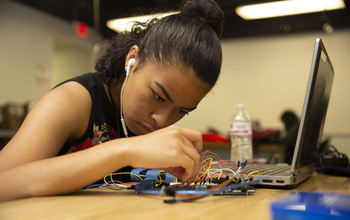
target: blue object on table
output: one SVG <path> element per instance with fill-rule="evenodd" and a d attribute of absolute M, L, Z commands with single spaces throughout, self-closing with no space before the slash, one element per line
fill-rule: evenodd
<path fill-rule="evenodd" d="M 270 205 L 271 211 L 272 216 L 274 220 L 309 220 L 313 219 L 328 220 L 337 220 L 350 219 L 350 195 L 332 193 L 310 192 L 296 192 L 275 201 Z"/>
<path fill-rule="evenodd" d="M 135 168 L 131 170 L 131 173 L 133 174 L 130 175 L 131 179 L 131 181 L 135 182 L 139 182 L 141 181 L 139 177 L 143 178 L 141 179 L 143 180 L 147 179 L 148 180 L 160 180 L 160 176 L 162 180 L 163 181 L 167 183 L 174 182 L 174 176 L 166 172 L 163 171 L 165 170 L 157 169 L 151 169 L 139 168 Z"/>

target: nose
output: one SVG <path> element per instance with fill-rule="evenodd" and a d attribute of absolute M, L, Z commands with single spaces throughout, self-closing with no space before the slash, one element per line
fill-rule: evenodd
<path fill-rule="evenodd" d="M 166 127 L 172 123 L 171 121 L 172 111 L 170 108 L 161 108 L 163 109 L 158 109 L 151 114 L 151 117 L 155 123 L 158 128 L 162 128 Z"/>

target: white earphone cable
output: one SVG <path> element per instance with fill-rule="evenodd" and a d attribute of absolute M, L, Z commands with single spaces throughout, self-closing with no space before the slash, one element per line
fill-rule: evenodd
<path fill-rule="evenodd" d="M 121 122 L 125 136 L 128 137 L 128 134 L 125 122 L 123 115 L 123 105 L 122 96 L 126 85 L 127 79 L 128 81 L 130 67 L 135 63 L 135 59 L 131 58 L 128 63 L 128 66 L 126 68 L 126 76 L 123 84 L 121 89 L 120 96 L 120 112 Z"/>

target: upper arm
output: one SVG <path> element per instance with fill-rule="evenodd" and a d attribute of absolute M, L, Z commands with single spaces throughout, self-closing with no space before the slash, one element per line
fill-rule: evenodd
<path fill-rule="evenodd" d="M 91 108 L 91 98 L 89 92 L 81 85 L 75 82 L 68 82 L 50 91 L 39 100 L 30 111 L 20 128 L 16 134 L 0 153 L 0 170 L 2 170 L 29 162 L 56 156 L 64 144 L 69 140 L 78 138 L 83 135 L 88 125 Z"/>

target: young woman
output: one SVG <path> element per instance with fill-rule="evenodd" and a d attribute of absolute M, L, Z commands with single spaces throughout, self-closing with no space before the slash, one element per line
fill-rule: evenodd
<path fill-rule="evenodd" d="M 8 200 L 36 196 L 71 193 L 100 179 L 110 173 L 127 166 L 147 168 L 160 168 L 174 175 L 183 181 L 190 181 L 197 175 L 200 165 L 200 153 L 202 146 L 201 132 L 172 125 L 194 109 L 216 82 L 221 68 L 222 56 L 219 38 L 224 17 L 223 13 L 214 0 L 184 0 L 181 6 L 181 12 L 156 21 L 136 25 L 130 33 L 120 34 L 114 39 L 109 48 L 96 64 L 97 73 L 89 73 L 67 81 L 57 86 L 41 98 L 32 109 L 15 136 L 0 153 L 0 200 Z"/>

